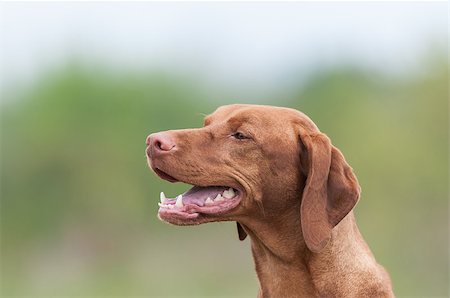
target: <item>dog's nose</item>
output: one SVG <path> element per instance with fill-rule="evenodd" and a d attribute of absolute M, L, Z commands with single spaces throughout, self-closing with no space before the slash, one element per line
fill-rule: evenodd
<path fill-rule="evenodd" d="M 155 154 L 162 153 L 170 151 L 176 146 L 175 143 L 169 133 L 165 132 L 158 132 L 160 133 L 155 133 L 148 136 L 146 140 L 146 143 L 148 147 L 147 153 L 149 156 Z"/>

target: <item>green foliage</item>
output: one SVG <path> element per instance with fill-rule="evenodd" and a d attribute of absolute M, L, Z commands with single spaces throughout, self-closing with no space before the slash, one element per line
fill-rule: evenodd
<path fill-rule="evenodd" d="M 2 132 L 1 153 L 1 258 L 2 294 L 9 296 L 125 296 L 246 297 L 255 295 L 257 287 L 248 243 L 238 243 L 233 224 L 226 223 L 179 229 L 163 224 L 156 219 L 158 194 L 161 189 L 173 195 L 188 187 L 161 181 L 148 171 L 144 153 L 146 136 L 153 131 L 201 126 L 203 116 L 222 103 L 209 101 L 204 92 L 191 81 L 156 73 L 115 73 L 104 69 L 96 70 L 75 64 L 64 69 L 44 75 L 37 85 L 20 92 L 11 92 L 1 110 Z M 403 78 L 344 67 L 319 72 L 289 101 L 272 100 L 271 104 L 294 107 L 308 114 L 342 151 L 355 170 L 363 189 L 363 195 L 356 212 L 361 230 L 380 263 L 390 271 L 397 296 L 446 296 L 448 280 L 447 256 L 448 248 L 447 186 L 448 178 L 448 104 L 446 63 L 430 63 L 422 73 Z"/>

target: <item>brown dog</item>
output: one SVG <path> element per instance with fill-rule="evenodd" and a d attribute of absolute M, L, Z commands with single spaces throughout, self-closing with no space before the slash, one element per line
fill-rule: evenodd
<path fill-rule="evenodd" d="M 194 185 L 192 189 L 174 199 L 167 199 L 162 192 L 158 215 L 161 220 L 177 225 L 192 225 L 215 221 L 236 221 L 240 240 L 250 236 L 255 264 L 260 286 L 259 297 L 393 297 L 389 275 L 376 261 L 357 228 L 352 210 L 359 198 L 360 187 L 352 170 L 341 153 L 307 116 L 293 109 L 252 105 L 231 105 L 218 108 L 214 113 L 206 117 L 203 128 L 169 131 L 152 134 L 147 138 L 147 153 L 149 165 L 161 178 L 173 182 L 179 181 Z"/>

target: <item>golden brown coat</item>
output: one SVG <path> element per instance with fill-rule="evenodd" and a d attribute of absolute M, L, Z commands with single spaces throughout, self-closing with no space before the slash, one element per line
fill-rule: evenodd
<path fill-rule="evenodd" d="M 197 129 L 177 130 L 160 133 L 168 136 L 176 149 L 174 153 L 153 161 L 168 174 L 176 176 L 177 180 L 199 186 L 222 185 L 241 189 L 245 195 L 239 205 L 228 213 L 207 218 L 200 222 L 231 220 L 237 222 L 240 240 L 250 237 L 253 256 L 260 285 L 259 297 L 393 297 L 390 279 L 383 267 L 378 264 L 358 230 L 352 209 L 359 199 L 360 187 L 352 170 L 345 160 L 342 154 L 305 114 L 293 109 L 251 105 L 230 105 L 221 107 L 205 118 L 205 127 Z M 239 131 L 249 138 L 243 140 L 230 140 L 230 135 Z"/>

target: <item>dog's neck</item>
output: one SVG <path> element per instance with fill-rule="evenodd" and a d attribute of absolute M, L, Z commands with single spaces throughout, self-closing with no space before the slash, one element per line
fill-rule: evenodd
<path fill-rule="evenodd" d="M 292 214 L 287 214 L 282 218 L 258 221 L 244 222 L 245 228 L 251 239 L 253 256 L 260 285 L 260 297 L 304 297 L 327 296 L 338 294 L 339 289 L 336 284 L 336 276 L 351 276 L 345 272 L 358 272 L 371 263 L 375 266 L 375 261 L 359 232 L 352 211 L 333 229 L 332 239 L 321 253 L 312 253 L 307 247 L 302 236 L 300 220 L 296 209 L 292 209 Z M 340 280 L 343 292 L 352 286 L 350 280 Z"/>

